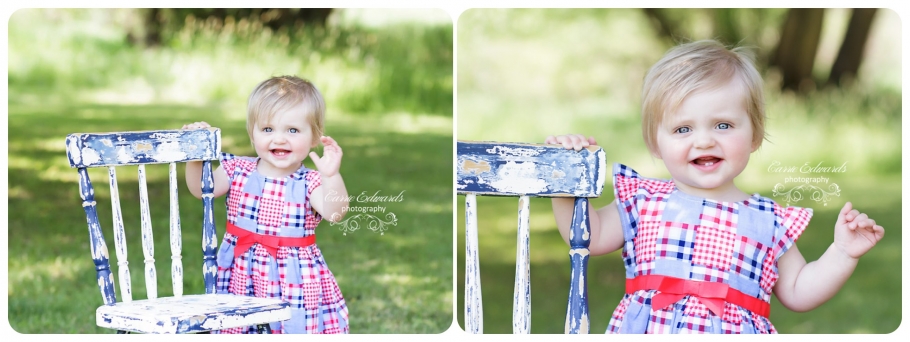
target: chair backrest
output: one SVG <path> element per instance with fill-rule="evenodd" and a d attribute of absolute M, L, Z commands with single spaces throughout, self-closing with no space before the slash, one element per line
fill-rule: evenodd
<path fill-rule="evenodd" d="M 95 191 L 86 168 L 99 167 L 108 167 L 114 237 L 121 297 L 124 302 L 132 301 L 131 279 L 127 259 L 127 249 L 117 183 L 116 166 L 138 165 L 138 172 L 141 218 L 141 235 L 145 267 L 145 281 L 148 299 L 157 298 L 157 281 L 145 165 L 152 164 L 169 164 L 170 226 L 171 270 L 174 296 L 183 296 L 183 267 L 181 257 L 181 233 L 177 192 L 178 186 L 176 164 L 189 161 L 203 161 L 202 187 L 203 197 L 203 269 L 206 293 L 215 293 L 215 250 L 217 246 L 213 214 L 213 184 L 211 161 L 217 159 L 221 150 L 220 130 L 215 128 L 195 130 L 173 130 L 69 134 L 66 139 L 66 150 L 71 167 L 77 168 L 79 175 L 80 194 L 88 225 L 92 258 L 96 269 L 98 284 L 105 304 L 115 304 L 114 278 L 110 268 L 108 251 L 96 211 Z"/>
<path fill-rule="evenodd" d="M 476 195 L 483 195 L 519 197 L 516 273 L 513 307 L 513 333 L 530 333 L 530 314 L 529 197 L 575 197 L 575 205 L 570 242 L 570 257 L 572 272 L 566 319 L 566 333 L 587 333 L 589 329 L 586 274 L 589 252 L 588 197 L 599 197 L 604 187 L 606 164 L 605 152 L 599 147 L 593 146 L 579 151 L 569 150 L 557 145 L 458 141 L 456 166 L 457 182 L 457 193 L 466 197 L 465 210 L 466 219 L 465 328 L 468 333 L 482 333 L 482 308 L 477 236 Z"/>

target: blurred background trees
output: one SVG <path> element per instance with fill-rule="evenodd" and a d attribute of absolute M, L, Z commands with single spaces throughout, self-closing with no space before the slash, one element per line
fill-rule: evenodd
<path fill-rule="evenodd" d="M 863 53 L 877 9 L 873 8 L 851 9 L 851 19 L 843 37 L 835 62 L 831 67 L 826 81 L 814 78 L 812 74 L 816 55 L 821 41 L 821 34 L 826 8 L 795 8 L 793 9 L 701 9 L 711 25 L 710 31 L 715 38 L 727 44 L 757 43 L 754 38 L 760 36 L 762 30 L 779 24 L 779 38 L 773 47 L 764 45 L 766 53 L 759 58 L 767 62 L 767 66 L 779 68 L 783 77 L 780 87 L 784 90 L 793 90 L 804 93 L 821 85 L 839 86 L 855 77 L 863 60 Z M 682 39 L 698 34 L 682 23 L 685 20 L 696 20 L 696 16 L 691 15 L 693 10 L 648 8 L 643 10 L 650 20 L 654 29 L 665 42 L 674 44 Z"/>

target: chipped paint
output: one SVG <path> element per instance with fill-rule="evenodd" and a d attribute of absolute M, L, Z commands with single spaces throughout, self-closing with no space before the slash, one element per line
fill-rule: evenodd
<path fill-rule="evenodd" d="M 175 297 L 179 297 L 183 295 L 183 268 L 181 252 L 182 246 L 178 196 L 177 183 L 177 171 L 175 163 L 169 163 L 169 202 L 170 206 L 169 215 L 170 221 L 169 227 L 171 259 L 172 290 Z"/>
<path fill-rule="evenodd" d="M 86 147 L 87 148 L 82 148 L 82 158 L 86 165 L 87 164 L 93 164 L 98 163 L 101 159 L 98 153 L 94 150 Z"/>
<path fill-rule="evenodd" d="M 145 267 L 145 274 L 147 294 L 149 299 L 157 298 L 157 284 L 156 269 L 154 261 L 154 240 L 149 209 L 147 185 L 146 178 L 145 165 L 138 165 L 139 192 L 140 196 L 141 232 L 142 243 Z"/>
<path fill-rule="evenodd" d="M 455 188 L 459 194 L 466 195 L 465 213 L 466 217 L 465 296 L 465 330 L 470 333 L 482 333 L 482 314 L 480 300 L 479 262 L 477 256 L 477 238 L 476 195 L 519 196 L 519 215 L 516 258 L 515 288 L 513 302 L 513 333 L 530 333 L 529 196 L 542 197 L 575 197 L 575 209 L 570 235 L 570 257 L 572 270 L 565 327 L 567 333 L 589 333 L 589 325 L 586 275 L 589 255 L 590 234 L 587 197 L 599 197 L 606 181 L 606 155 L 600 147 L 594 146 L 578 151 L 569 150 L 553 145 L 458 141 L 457 147 L 456 180 Z"/>
<path fill-rule="evenodd" d="M 480 281 L 477 228 L 476 201 L 476 196 L 471 193 L 466 196 L 465 209 L 465 221 L 466 225 L 465 232 L 465 246 L 466 250 L 465 259 L 465 311 L 464 315 L 465 325 L 465 331 L 474 334 L 479 334 L 483 332 L 483 320 L 482 297 Z"/>
<path fill-rule="evenodd" d="M 124 164 L 128 164 L 133 161 L 133 155 L 127 152 L 127 146 L 120 146 L 117 150 L 117 157 L 116 159 L 119 163 Z"/>
<path fill-rule="evenodd" d="M 543 197 L 599 197 L 603 189 L 603 174 L 598 166 L 606 164 L 599 159 L 605 158 L 603 151 L 598 147 L 577 151 L 564 149 L 560 146 L 551 145 L 502 143 L 459 141 L 457 145 L 458 154 L 456 164 L 456 191 L 460 194 L 474 193 L 484 195 L 497 195 L 506 196 L 529 195 Z"/>
<path fill-rule="evenodd" d="M 183 147 L 176 141 L 170 142 L 164 142 L 159 145 L 156 151 L 156 159 L 163 162 L 173 162 L 186 159 L 187 155 L 186 150 L 193 150 L 188 148 L 190 145 Z"/>
<path fill-rule="evenodd" d="M 154 150 L 152 144 L 145 142 L 137 142 L 134 146 L 134 151 L 139 152 L 146 152 Z"/>
<path fill-rule="evenodd" d="M 181 297 L 167 297 L 154 300 L 141 300 L 130 303 L 120 303 L 102 306 L 96 310 L 96 322 L 100 327 L 142 333 L 189 333 L 216 330 L 274 322 L 283 321 L 291 318 L 290 306 L 279 299 L 250 297 L 225 294 L 208 294 L 204 295 L 189 295 Z"/>
<path fill-rule="evenodd" d="M 516 147 L 513 145 L 498 145 L 486 150 L 487 152 L 492 154 L 496 154 L 503 157 L 513 156 L 520 157 L 531 157 L 536 156 L 541 153 L 531 148 Z"/>
<path fill-rule="evenodd" d="M 530 334 L 531 316 L 530 260 L 529 251 L 530 246 L 529 221 L 529 217 L 530 213 L 529 209 L 530 201 L 528 196 L 520 196 L 519 198 L 516 264 L 515 282 L 513 302 L 513 334 Z"/>
<path fill-rule="evenodd" d="M 484 161 L 479 162 L 479 163 L 472 160 L 464 160 L 461 167 L 463 170 L 469 173 L 478 173 L 486 172 L 490 171 L 490 166 L 488 162 Z"/>
<path fill-rule="evenodd" d="M 216 160 L 221 149 L 220 130 L 216 129 L 202 129 L 198 130 L 179 130 L 101 133 L 79 133 L 67 135 L 67 153 L 71 167 L 90 167 L 120 165 L 129 165 L 150 164 L 204 160 Z"/>
<path fill-rule="evenodd" d="M 108 176 L 110 189 L 114 236 L 115 248 L 117 259 L 118 271 L 122 302 L 128 302 L 132 301 L 131 283 L 130 271 L 128 266 L 127 251 L 127 247 L 121 210 L 116 172 L 115 167 L 108 167 Z"/>
<path fill-rule="evenodd" d="M 203 259 L 203 272 L 204 284 L 206 293 L 215 293 L 215 280 L 217 268 L 215 257 L 217 244 L 215 233 L 215 228 L 213 212 L 213 196 L 208 196 L 214 193 L 214 182 L 212 172 L 212 166 L 210 161 L 203 161 L 201 180 L 203 208 L 203 235 L 202 239 Z"/>
<path fill-rule="evenodd" d="M 81 153 L 81 149 L 78 145 L 80 140 L 75 136 L 71 135 L 66 138 L 66 146 L 68 158 L 70 161 L 71 165 L 78 165 L 82 164 Z"/>
<path fill-rule="evenodd" d="M 133 132 L 98 134 L 72 134 L 67 137 L 67 152 L 71 166 L 78 168 L 80 192 L 89 230 L 91 252 L 97 275 L 96 281 L 105 304 L 96 310 L 96 319 L 99 326 L 120 330 L 148 333 L 185 333 L 254 325 L 291 319 L 288 305 L 279 299 L 270 299 L 214 294 L 214 280 L 217 269 L 215 254 L 217 243 L 213 210 L 213 194 L 214 183 L 211 160 L 216 160 L 221 148 L 220 129 L 185 131 L 154 131 L 150 134 Z M 113 227 L 119 279 L 123 302 L 117 303 L 114 287 L 114 275 L 111 271 L 108 250 L 97 218 L 95 193 L 85 167 L 114 166 L 138 164 L 141 220 L 141 232 L 148 300 L 133 300 L 131 294 L 129 268 L 119 193 L 115 168 L 109 167 Z M 183 275 L 181 232 L 179 215 L 177 171 L 174 162 L 203 159 L 203 270 L 207 295 L 181 295 Z M 169 167 L 171 272 L 174 297 L 157 298 L 157 273 L 155 262 L 145 165 L 167 162 L 173 160 Z"/>

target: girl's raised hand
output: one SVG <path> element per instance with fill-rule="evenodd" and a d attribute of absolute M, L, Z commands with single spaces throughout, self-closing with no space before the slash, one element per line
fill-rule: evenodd
<path fill-rule="evenodd" d="M 199 121 L 201 122 L 196 122 L 188 124 L 183 125 L 182 129 L 199 129 L 211 127 L 209 124 L 203 121 Z"/>
<path fill-rule="evenodd" d="M 324 147 L 323 156 L 319 157 L 315 152 L 310 152 L 309 155 L 323 178 L 331 177 L 339 173 L 342 156 L 342 150 L 335 140 L 327 136 L 321 136 L 320 140 Z"/>
<path fill-rule="evenodd" d="M 851 202 L 846 202 L 839 214 L 835 225 L 834 240 L 835 245 L 848 256 L 855 259 L 859 258 L 867 252 L 881 240 L 884 234 L 884 229 L 881 225 L 876 225 L 874 220 L 870 218 L 865 213 L 861 213 L 857 210 L 853 209 Z"/>
<path fill-rule="evenodd" d="M 584 135 L 576 134 L 567 134 L 569 135 L 549 136 L 545 139 L 545 144 L 560 144 L 567 149 L 573 149 L 577 151 L 582 149 L 591 145 L 596 145 L 596 140 L 592 137 L 587 137 L 587 139 Z"/>

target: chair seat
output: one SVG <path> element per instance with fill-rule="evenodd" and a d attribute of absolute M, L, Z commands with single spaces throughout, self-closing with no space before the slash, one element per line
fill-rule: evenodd
<path fill-rule="evenodd" d="M 97 325 L 101 327 L 140 333 L 191 333 L 254 325 L 291 319 L 289 304 L 278 299 L 268 298 L 259 298 L 226 294 L 203 294 L 132 301 L 127 303 L 119 302 L 112 305 L 103 305 L 96 310 Z"/>

